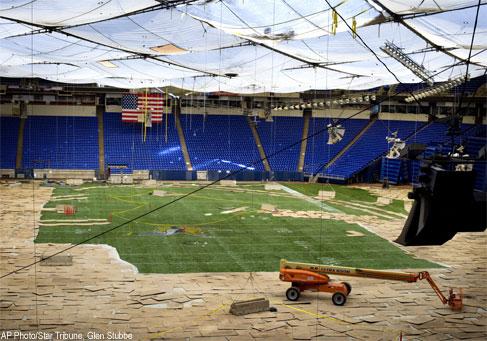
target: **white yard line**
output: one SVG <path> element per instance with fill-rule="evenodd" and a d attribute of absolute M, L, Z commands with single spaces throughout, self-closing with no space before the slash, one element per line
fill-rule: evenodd
<path fill-rule="evenodd" d="M 325 210 L 325 211 L 337 213 L 343 213 L 343 212 L 335 208 L 328 205 L 321 201 L 312 198 L 304 194 L 287 187 L 281 184 L 280 185 L 282 186 L 282 190 L 294 196 L 295 197 L 299 198 L 319 207 Z"/>

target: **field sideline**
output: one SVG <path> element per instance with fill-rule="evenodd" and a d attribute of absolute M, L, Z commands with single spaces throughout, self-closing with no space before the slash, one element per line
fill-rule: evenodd
<path fill-rule="evenodd" d="M 108 244 L 114 246 L 122 259 L 135 265 L 141 273 L 169 273 L 277 271 L 280 258 L 299 261 L 358 267 L 367 267 L 383 269 L 420 268 L 432 268 L 440 265 L 428 261 L 415 258 L 389 242 L 370 232 L 359 224 L 367 226 L 367 222 L 383 224 L 404 219 L 406 213 L 402 200 L 394 200 L 390 205 L 380 206 L 376 204 L 377 198 L 366 190 L 335 185 L 284 183 L 286 190 L 265 191 L 263 184 L 242 184 L 236 187 L 212 186 L 169 206 L 95 239 L 89 243 Z M 39 243 L 77 243 L 112 227 L 120 224 L 198 188 L 196 183 L 168 183 L 151 188 L 134 185 L 115 186 L 87 184 L 79 187 L 56 187 L 46 208 L 54 208 L 59 204 L 73 204 L 77 210 L 75 215 L 67 216 L 51 211 L 43 211 L 38 235 L 35 241 Z M 320 190 L 333 190 L 337 193 L 335 198 L 323 204 L 314 198 Z M 273 205 L 274 211 L 261 211 L 261 204 Z M 164 191 L 163 196 L 153 196 L 154 190 Z M 300 197 L 293 191 L 306 195 Z"/>

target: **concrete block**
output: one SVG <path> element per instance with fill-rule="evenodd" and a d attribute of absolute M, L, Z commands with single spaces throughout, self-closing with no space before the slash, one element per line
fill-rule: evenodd
<path fill-rule="evenodd" d="M 134 179 L 132 175 L 123 175 L 121 180 L 122 184 L 133 184 L 133 181 Z"/>
<path fill-rule="evenodd" d="M 72 256 L 70 255 L 58 255 L 47 258 L 50 255 L 47 255 L 44 260 L 44 256 L 41 258 L 40 266 L 72 266 L 73 264 Z"/>
<path fill-rule="evenodd" d="M 320 190 L 318 194 L 319 199 L 321 200 L 334 199 L 336 194 L 336 192 L 334 191 L 322 191 Z"/>
<path fill-rule="evenodd" d="M 237 186 L 237 184 L 236 180 L 220 180 L 219 184 L 222 186 L 228 186 L 233 187 Z"/>
<path fill-rule="evenodd" d="M 166 196 L 167 192 L 166 191 L 158 190 L 154 190 L 153 193 L 154 196 L 158 196 L 162 197 Z"/>
<path fill-rule="evenodd" d="M 143 180 L 141 183 L 142 186 L 147 187 L 156 187 L 157 185 L 157 181 L 155 180 Z"/>
<path fill-rule="evenodd" d="M 263 203 L 261 206 L 261 210 L 264 211 L 272 212 L 276 211 L 276 207 L 275 205 L 267 204 Z"/>
<path fill-rule="evenodd" d="M 0 169 L 0 177 L 3 178 L 15 178 L 15 170 L 13 169 Z"/>
<path fill-rule="evenodd" d="M 265 190 L 282 190 L 282 185 L 273 183 L 268 183 L 270 184 L 265 184 Z"/>
<path fill-rule="evenodd" d="M 67 185 L 76 186 L 82 185 L 83 183 L 83 179 L 67 179 L 66 182 Z"/>
<path fill-rule="evenodd" d="M 263 298 L 254 299 L 245 301 L 237 301 L 231 304 L 230 311 L 231 314 L 239 316 L 242 315 L 259 312 L 269 311 L 269 300 Z"/>
<path fill-rule="evenodd" d="M 122 182 L 122 176 L 120 175 L 111 175 L 108 180 L 109 183 L 112 184 L 121 184 Z"/>
<path fill-rule="evenodd" d="M 382 197 L 378 197 L 377 200 L 377 204 L 382 205 L 387 205 L 391 204 L 393 200 L 392 198 Z"/>
<path fill-rule="evenodd" d="M 149 180 L 150 176 L 150 172 L 147 170 L 134 170 L 133 173 L 133 179 L 136 180 Z"/>
<path fill-rule="evenodd" d="M 207 181 L 208 179 L 208 172 L 206 171 L 197 171 L 197 180 L 203 181 Z"/>

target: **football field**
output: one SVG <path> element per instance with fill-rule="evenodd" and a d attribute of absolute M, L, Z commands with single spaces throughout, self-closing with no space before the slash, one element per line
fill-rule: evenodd
<path fill-rule="evenodd" d="M 145 187 L 137 185 L 97 185 L 89 184 L 77 187 L 58 186 L 42 214 L 41 224 L 36 243 L 80 243 L 114 227 L 121 226 L 89 241 L 88 244 L 107 244 L 116 248 L 121 258 L 137 267 L 140 272 L 151 273 L 278 271 L 279 259 L 335 265 L 384 269 L 430 268 L 440 266 L 428 261 L 415 258 L 390 242 L 364 228 L 369 224 L 387 224 L 404 220 L 407 214 L 402 200 L 394 200 L 391 204 L 377 205 L 377 197 L 362 189 L 322 184 L 282 183 L 280 189 L 266 190 L 262 183 L 240 184 L 236 186 L 210 186 L 162 208 L 157 208 L 200 188 L 200 183 L 161 183 L 154 187 Z M 74 205 L 77 212 L 73 215 L 65 215 L 54 210 L 59 205 Z M 335 191 L 335 198 L 319 200 L 318 191 Z M 132 220 L 152 210 L 156 211 L 136 219 Z"/>

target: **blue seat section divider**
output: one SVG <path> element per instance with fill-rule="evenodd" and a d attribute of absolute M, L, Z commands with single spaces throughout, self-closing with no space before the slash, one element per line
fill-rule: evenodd
<path fill-rule="evenodd" d="M 154 124 L 146 129 L 146 141 L 143 140 L 143 129 L 141 123 L 126 123 L 122 122 L 120 113 L 105 113 L 104 118 L 104 127 L 105 161 L 107 167 L 111 165 L 125 166 L 128 168 L 122 169 L 113 169 L 113 173 L 130 173 L 134 170 L 185 170 L 184 158 L 181 149 L 173 115 L 169 115 L 168 120 L 168 139 L 166 143 L 165 138 L 165 133 L 166 129 L 165 122 L 158 124 Z"/>
<path fill-rule="evenodd" d="M 20 119 L 16 117 L 0 117 L 0 168 L 9 169 L 15 168 L 16 156 L 16 152 Z"/>
<path fill-rule="evenodd" d="M 263 147 L 269 160 L 270 166 L 272 171 L 277 171 L 296 172 L 299 160 L 300 144 L 295 142 L 301 141 L 303 129 L 303 117 L 284 117 L 274 116 L 272 122 L 260 121 L 257 124 L 257 129 L 259 133 Z M 294 143 L 296 144 L 288 149 L 274 155 L 273 154 L 282 149 L 289 146 Z"/>
<path fill-rule="evenodd" d="M 223 172 L 244 169 L 262 171 L 264 170 L 256 144 L 250 128 L 245 116 L 221 115 L 195 115 L 183 114 L 180 119 L 184 132 L 188 150 L 194 170 L 214 170 Z"/>
<path fill-rule="evenodd" d="M 347 145 L 360 131 L 368 122 L 368 120 L 354 119 L 343 121 L 342 126 L 346 128 L 344 138 L 338 143 L 332 145 L 328 145 L 328 132 L 326 128 L 327 125 L 333 122 L 328 118 L 314 118 L 310 121 L 310 125 L 308 138 L 304 169 L 304 172 L 315 173 L 327 163 Z M 324 129 L 325 129 L 322 133 L 318 133 Z"/>
<path fill-rule="evenodd" d="M 390 159 L 383 156 L 381 163 L 381 167 L 380 180 L 383 181 L 386 179 L 391 184 L 399 184 L 407 181 L 408 177 L 408 171 L 407 167 L 408 163 L 407 160 L 397 159 Z"/>
<path fill-rule="evenodd" d="M 23 159 L 23 168 L 43 168 L 66 169 L 97 169 L 99 164 L 98 159 L 98 144 L 97 121 L 96 117 L 52 116 L 30 116 L 26 121 L 24 132 Z"/>

